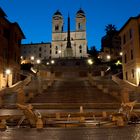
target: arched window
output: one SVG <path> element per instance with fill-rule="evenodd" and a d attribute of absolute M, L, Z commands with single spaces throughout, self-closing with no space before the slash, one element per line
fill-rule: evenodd
<path fill-rule="evenodd" d="M 63 25 L 62 27 L 62 32 L 63 30 Z"/>
<path fill-rule="evenodd" d="M 82 46 L 80 44 L 79 49 L 79 53 L 82 53 Z"/>
<path fill-rule="evenodd" d="M 82 49 L 82 46 L 80 44 L 79 49 Z"/>
<path fill-rule="evenodd" d="M 80 23 L 78 23 L 78 29 L 81 30 L 82 30 L 82 24 Z"/>
<path fill-rule="evenodd" d="M 58 31 L 59 30 L 59 26 L 57 24 L 55 27 L 55 31 Z"/>

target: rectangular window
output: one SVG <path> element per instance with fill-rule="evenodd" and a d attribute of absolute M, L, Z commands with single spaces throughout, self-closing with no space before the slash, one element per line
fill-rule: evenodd
<path fill-rule="evenodd" d="M 132 78 L 134 78 L 134 69 L 132 69 Z"/>
<path fill-rule="evenodd" d="M 20 49 L 21 45 L 21 40 L 19 38 L 18 42 L 18 46 Z"/>
<path fill-rule="evenodd" d="M 133 50 L 131 50 L 131 60 L 133 60 Z"/>
<path fill-rule="evenodd" d="M 78 51 L 81 53 L 82 53 L 82 50 Z"/>
<path fill-rule="evenodd" d="M 15 42 L 17 43 L 18 40 L 17 33 L 15 33 Z"/>
<path fill-rule="evenodd" d="M 123 44 L 127 43 L 126 42 L 126 37 L 124 33 L 123 38 Z"/>
<path fill-rule="evenodd" d="M 40 46 L 39 51 L 42 51 L 42 48 Z"/>
<path fill-rule="evenodd" d="M 127 57 L 125 53 L 124 58 L 124 63 L 127 63 Z"/>
<path fill-rule="evenodd" d="M 10 30 L 6 29 L 4 29 L 3 34 L 3 36 L 7 39 L 11 38 L 10 37 Z"/>
<path fill-rule="evenodd" d="M 50 53 L 51 55 L 51 51 L 50 49 Z"/>
<path fill-rule="evenodd" d="M 128 73 L 126 71 L 125 75 L 127 81 L 128 79 Z"/>
<path fill-rule="evenodd" d="M 132 29 L 129 30 L 129 36 L 131 40 L 132 37 Z"/>
<path fill-rule="evenodd" d="M 54 52 L 57 54 L 58 52 L 59 51 Z"/>
<path fill-rule="evenodd" d="M 41 57 L 41 53 L 40 52 L 39 57 Z"/>

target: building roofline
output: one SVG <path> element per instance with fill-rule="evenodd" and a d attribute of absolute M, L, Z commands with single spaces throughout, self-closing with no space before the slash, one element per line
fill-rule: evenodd
<path fill-rule="evenodd" d="M 23 45 L 33 45 L 46 44 L 51 44 L 51 42 L 46 42 L 34 43 L 30 42 L 32 43 L 20 44 Z"/>
<path fill-rule="evenodd" d="M 139 18 L 140 18 L 140 13 L 138 16 L 134 17 L 130 17 L 126 22 L 121 28 L 119 31 L 119 34 L 131 20 L 135 20 Z"/>
<path fill-rule="evenodd" d="M 22 35 L 23 39 L 27 39 L 26 38 L 22 30 L 21 29 L 21 28 L 17 22 L 16 22 L 12 23 L 12 24 L 17 26 L 20 31 Z"/>
<path fill-rule="evenodd" d="M 0 8 L 0 13 L 1 13 L 3 17 L 7 17 L 7 16 L 1 7 Z"/>

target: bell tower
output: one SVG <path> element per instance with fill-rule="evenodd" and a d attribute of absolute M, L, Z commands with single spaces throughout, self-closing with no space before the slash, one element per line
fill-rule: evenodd
<path fill-rule="evenodd" d="M 85 31 L 86 29 L 86 19 L 84 11 L 80 8 L 80 9 L 76 14 L 76 31 Z"/>
<path fill-rule="evenodd" d="M 54 14 L 52 20 L 52 32 L 57 32 L 58 33 L 63 32 L 63 17 L 61 13 L 61 11 L 60 13 L 58 9 Z"/>

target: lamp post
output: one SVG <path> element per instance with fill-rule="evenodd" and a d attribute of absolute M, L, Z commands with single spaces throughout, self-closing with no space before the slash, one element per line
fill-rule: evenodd
<path fill-rule="evenodd" d="M 123 52 L 120 52 L 119 55 L 122 56 L 123 54 Z"/>
<path fill-rule="evenodd" d="M 53 60 L 51 60 L 51 71 L 53 74 L 53 66 L 55 63 L 55 61 Z"/>
<path fill-rule="evenodd" d="M 35 58 L 36 57 L 32 56 L 30 57 L 31 61 L 32 65 L 33 63 L 33 62 Z"/>
<path fill-rule="evenodd" d="M 59 55 L 59 59 L 61 55 L 61 50 L 58 51 Z"/>
<path fill-rule="evenodd" d="M 37 73 L 39 70 L 39 65 L 41 62 L 41 60 L 39 59 L 36 60 L 37 66 Z"/>
<path fill-rule="evenodd" d="M 8 84 L 9 78 L 10 73 L 11 75 L 11 70 L 10 69 L 6 69 L 7 80 L 6 87 L 9 87 L 9 82 Z"/>
<path fill-rule="evenodd" d="M 110 55 L 107 55 L 107 61 L 110 61 L 111 57 Z"/>
<path fill-rule="evenodd" d="M 88 59 L 87 61 L 89 66 L 89 73 L 91 73 L 91 67 L 93 63 L 93 60 L 92 59 Z"/>

